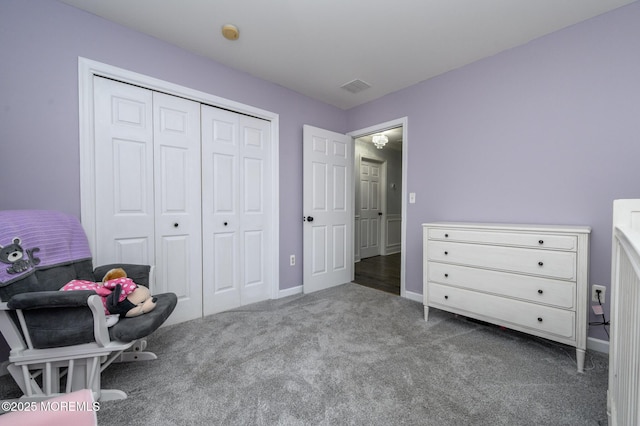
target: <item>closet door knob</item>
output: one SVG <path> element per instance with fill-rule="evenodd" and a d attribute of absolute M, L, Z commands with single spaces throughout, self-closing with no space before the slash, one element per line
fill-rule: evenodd
<path fill-rule="evenodd" d="M 448 277 L 448 273 L 445 273 L 444 276 L 446 279 Z"/>
<path fill-rule="evenodd" d="M 543 240 L 539 240 L 538 242 L 540 245 L 544 244 L 544 241 Z"/>
<path fill-rule="evenodd" d="M 179 226 L 179 222 L 178 224 L 177 222 L 172 225 L 176 228 L 180 227 Z"/>
<path fill-rule="evenodd" d="M 542 322 L 543 321 L 542 317 L 539 317 L 537 318 L 538 322 Z"/>
<path fill-rule="evenodd" d="M 314 218 L 311 216 L 307 216 L 306 220 L 308 221 L 306 222 L 313 222 Z"/>
<path fill-rule="evenodd" d="M 229 223 L 225 221 L 223 224 L 225 226 L 229 225 L 227 224 Z"/>
<path fill-rule="evenodd" d="M 539 289 L 538 292 L 539 294 L 543 294 L 543 290 L 541 289 Z"/>
<path fill-rule="evenodd" d="M 447 255 L 448 255 L 448 251 L 445 251 L 444 254 Z"/>
<path fill-rule="evenodd" d="M 444 298 L 447 299 L 448 299 L 448 295 L 445 295 Z"/>
<path fill-rule="evenodd" d="M 539 266 L 543 266 L 543 262 L 539 261 L 541 262 L 538 262 L 538 264 Z"/>

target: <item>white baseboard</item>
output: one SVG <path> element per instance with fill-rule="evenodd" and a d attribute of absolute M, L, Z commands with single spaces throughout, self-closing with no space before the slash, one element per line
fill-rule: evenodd
<path fill-rule="evenodd" d="M 588 337 L 587 340 L 587 349 L 607 354 L 609 353 L 609 342 L 603 340 L 590 337 Z"/>
<path fill-rule="evenodd" d="M 301 285 L 282 290 L 279 290 L 278 295 L 278 299 L 294 295 L 301 294 L 303 291 L 303 286 Z"/>
<path fill-rule="evenodd" d="M 401 245 L 399 244 L 393 244 L 395 245 L 390 245 L 385 247 L 383 256 L 384 255 L 390 255 L 394 254 L 401 253 Z"/>
<path fill-rule="evenodd" d="M 409 291 L 405 291 L 404 297 L 411 300 L 422 303 L 423 301 L 423 296 L 422 294 Z"/>

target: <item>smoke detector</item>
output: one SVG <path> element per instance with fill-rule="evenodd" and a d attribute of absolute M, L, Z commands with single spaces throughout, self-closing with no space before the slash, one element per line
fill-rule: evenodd
<path fill-rule="evenodd" d="M 230 24 L 227 24 L 222 26 L 222 34 L 226 39 L 231 40 L 237 40 L 239 37 L 239 32 L 238 28 L 234 25 Z"/>

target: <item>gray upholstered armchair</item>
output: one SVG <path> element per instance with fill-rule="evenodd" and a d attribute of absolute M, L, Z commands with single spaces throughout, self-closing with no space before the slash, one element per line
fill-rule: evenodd
<path fill-rule="evenodd" d="M 160 327 L 173 311 L 178 300 L 174 293 L 157 294 L 155 310 L 133 318 L 121 317 L 115 325 L 108 327 L 103 298 L 93 290 L 59 291 L 63 286 L 73 280 L 100 282 L 107 271 L 114 267 L 122 267 L 136 284 L 149 287 L 153 291 L 153 268 L 149 266 L 125 264 L 100 266 L 94 270 L 85 234 L 78 220 L 70 215 L 50 211 L 16 210 L 0 212 L 0 330 L 11 348 L 8 370 L 26 397 L 32 399 L 45 398 L 85 388 L 92 389 L 96 400 L 125 399 L 127 394 L 118 390 L 104 390 L 100 388 L 100 373 L 113 362 L 155 359 L 155 354 L 144 351 L 146 344 L 144 338 Z"/>

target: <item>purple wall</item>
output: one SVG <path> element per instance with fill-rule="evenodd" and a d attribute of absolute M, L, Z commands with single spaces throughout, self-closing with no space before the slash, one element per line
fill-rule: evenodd
<path fill-rule="evenodd" d="M 308 124 L 341 132 L 345 131 L 346 117 L 344 111 L 301 95 L 282 87 L 234 70 L 151 37 L 138 33 L 61 3 L 44 0 L 1 0 L 0 7 L 0 192 L 0 209 L 45 208 L 62 210 L 80 216 L 80 204 L 78 118 L 78 55 L 277 113 L 280 119 L 280 289 L 302 285 L 302 261 L 292 268 L 288 262 L 290 253 L 302 257 L 302 125 Z"/>
<path fill-rule="evenodd" d="M 625 7 L 427 81 L 348 111 L 348 129 L 356 129 L 404 116 L 408 116 L 408 192 L 417 192 L 417 202 L 407 206 L 407 290 L 422 293 L 420 223 L 442 220 L 587 225 L 592 226 L 590 284 L 610 285 L 612 201 L 619 198 L 640 198 L 640 2 Z M 590 329 L 590 336 L 608 340 L 601 327 Z"/>

